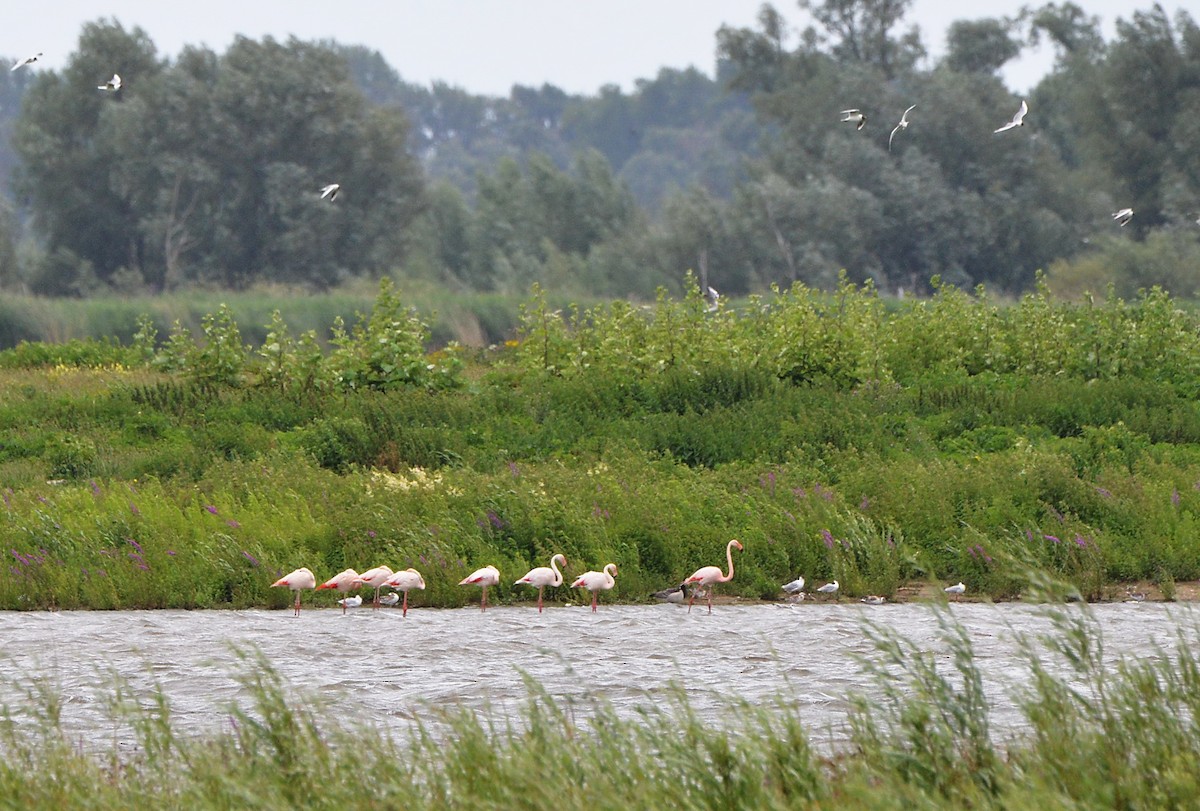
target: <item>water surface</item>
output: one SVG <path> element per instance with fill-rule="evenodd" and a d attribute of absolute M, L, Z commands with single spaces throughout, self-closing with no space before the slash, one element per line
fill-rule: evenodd
<path fill-rule="evenodd" d="M 47 682 L 64 697 L 63 728 L 80 739 L 128 735 L 112 722 L 108 708 L 116 673 L 143 701 L 160 688 L 169 700 L 175 727 L 186 734 L 220 729 L 233 701 L 248 702 L 238 677 L 252 666 L 233 650 L 257 648 L 297 693 L 320 698 L 326 712 L 348 722 L 395 726 L 429 716 L 436 706 L 486 707 L 510 717 L 519 716 L 528 694 L 522 674 L 527 673 L 557 699 L 586 705 L 591 697 L 603 698 L 621 712 L 654 703 L 665 705 L 664 688 L 681 684 L 698 713 L 718 716 L 734 696 L 755 702 L 786 694 L 815 737 L 841 738 L 852 692 L 870 693 L 874 687 L 859 658 L 873 653 L 862 628 L 864 620 L 890 627 L 917 646 L 949 661 L 932 607 L 925 605 L 805 605 L 721 605 L 710 614 L 670 605 L 604 606 L 595 615 L 585 607 L 550 606 L 541 614 L 529 606 L 439 610 L 414 608 L 404 619 L 398 609 L 304 609 L 298 619 L 289 611 L 231 611 L 0 612 L 0 657 L 9 680 L 0 687 L 0 700 L 14 706 L 27 685 Z M 993 727 L 1002 731 L 1021 728 L 1011 691 L 1028 671 L 1016 640 L 1019 633 L 1034 636 L 1050 631 L 1044 608 L 1015 604 L 960 604 L 948 607 L 972 641 L 994 711 Z M 1104 635 L 1107 656 L 1158 656 L 1174 647 L 1178 627 L 1196 628 L 1194 612 L 1177 605 L 1116 603 L 1090 607 Z"/>

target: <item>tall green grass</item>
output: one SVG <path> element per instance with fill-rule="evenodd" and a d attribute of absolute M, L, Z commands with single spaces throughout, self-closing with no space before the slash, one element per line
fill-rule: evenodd
<path fill-rule="evenodd" d="M 375 721 L 326 713 L 316 700 L 293 691 L 260 655 L 242 654 L 240 680 L 249 700 L 229 707 L 228 722 L 201 732 L 181 733 L 161 692 L 135 696 L 117 679 L 109 702 L 115 739 L 74 740 L 62 718 L 62 699 L 51 689 L 28 688 L 25 701 L 6 707 L 0 727 L 0 796 L 13 808 L 344 808 L 346 804 L 417 809 L 610 809 L 1115 808 L 1187 808 L 1200 803 L 1200 660 L 1196 653 L 1198 627 L 1184 623 L 1174 649 L 1114 664 L 1103 657 L 1103 636 L 1084 609 L 1050 609 L 1051 634 L 1023 643 L 1030 676 L 1017 690 L 1021 726 L 1000 732 L 969 636 L 947 613 L 939 614 L 941 654 L 914 645 L 881 626 L 864 626 L 875 647 L 862 664 L 873 688 L 855 695 L 847 730 L 813 729 L 788 691 L 758 705 L 730 698 L 728 710 L 713 718 L 694 709 L 682 688 L 632 711 L 613 707 L 601 698 L 559 699 L 532 683 L 520 712 L 414 707 L 414 721 L 390 729 Z"/>

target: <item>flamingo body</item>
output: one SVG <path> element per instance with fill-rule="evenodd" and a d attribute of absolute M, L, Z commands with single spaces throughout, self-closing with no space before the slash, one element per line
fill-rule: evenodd
<path fill-rule="evenodd" d="M 579 576 L 572 584 L 572 588 L 584 588 L 589 590 L 592 595 L 591 607 L 593 612 L 597 612 L 597 604 L 598 592 L 612 589 L 615 585 L 615 576 L 617 572 L 617 567 L 615 563 L 609 563 L 604 566 L 603 571 L 589 571 Z"/>
<path fill-rule="evenodd" d="M 482 587 L 481 607 L 481 611 L 486 610 L 486 594 L 488 586 L 494 586 L 499 584 L 499 574 L 498 570 L 495 566 L 489 565 L 475 571 L 459 582 L 459 585 L 478 585 Z"/>
<path fill-rule="evenodd" d="M 298 616 L 300 611 L 300 592 L 304 589 L 313 589 L 317 586 L 314 574 L 307 568 L 302 567 L 286 575 L 273 583 L 271 587 L 285 587 L 295 592 L 294 616 Z"/>
<path fill-rule="evenodd" d="M 362 578 L 354 569 L 350 568 L 343 571 L 316 587 L 317 590 L 334 589 L 344 594 L 362 586 Z M 346 605 L 342 603 L 343 613 L 345 613 Z"/>
<path fill-rule="evenodd" d="M 538 590 L 538 612 L 542 613 L 543 603 L 543 592 L 545 587 L 550 586 L 557 587 L 563 584 L 563 576 L 557 565 L 558 560 L 564 568 L 567 564 L 565 556 L 561 554 L 554 554 L 551 559 L 549 567 L 537 567 L 529 571 L 520 579 L 514 582 L 514 586 L 523 584 L 536 586 Z"/>
<path fill-rule="evenodd" d="M 407 615 L 408 592 L 413 589 L 425 590 L 425 583 L 421 573 L 411 567 L 403 571 L 396 572 L 388 579 L 385 585 L 397 591 L 403 592 L 404 598 L 402 609 L 402 617 Z M 388 604 L 395 604 L 395 600 Z"/>
<path fill-rule="evenodd" d="M 382 565 L 363 572 L 360 576 L 363 585 L 374 588 L 375 592 L 373 606 L 378 609 L 379 601 L 379 594 L 380 590 L 387 582 L 389 578 L 393 575 L 393 571 L 387 565 Z"/>
<path fill-rule="evenodd" d="M 725 575 L 718 566 L 705 566 L 695 571 L 692 575 L 685 579 L 684 583 L 701 587 L 711 587 L 714 583 L 722 583 L 732 581 L 734 574 L 734 566 L 732 558 L 732 551 L 734 547 L 742 552 L 744 546 L 736 538 L 729 541 L 726 547 L 728 571 Z M 712 590 L 709 588 L 707 599 L 709 613 L 711 613 Z M 694 601 L 695 590 L 689 600 L 689 612 Z"/>

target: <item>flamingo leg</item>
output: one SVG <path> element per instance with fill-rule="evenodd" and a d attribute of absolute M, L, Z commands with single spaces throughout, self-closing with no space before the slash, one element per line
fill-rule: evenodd
<path fill-rule="evenodd" d="M 485 584 L 482 588 L 481 611 L 486 611 L 486 599 L 487 587 Z"/>
<path fill-rule="evenodd" d="M 406 617 L 407 613 L 408 592 L 407 589 L 404 593 L 402 611 L 402 617 Z"/>
<path fill-rule="evenodd" d="M 294 616 L 298 617 L 300 612 L 300 593 L 298 589 L 296 592 L 296 597 L 294 607 Z"/>
<path fill-rule="evenodd" d="M 712 596 L 713 588 L 710 586 L 707 597 L 708 613 L 711 614 L 712 606 Z"/>
<path fill-rule="evenodd" d="M 345 615 L 347 611 L 347 608 L 343 598 L 342 606 L 343 608 L 343 614 Z"/>
<path fill-rule="evenodd" d="M 379 607 L 380 586 L 375 589 L 375 595 L 373 605 L 373 607 L 376 611 Z"/>
<path fill-rule="evenodd" d="M 598 594 L 595 590 L 592 593 L 592 602 L 591 609 L 593 613 L 597 612 L 597 602 Z"/>
<path fill-rule="evenodd" d="M 691 611 L 694 600 L 695 591 L 693 588 L 691 595 L 689 596 L 688 607 L 688 614 Z"/>
<path fill-rule="evenodd" d="M 539 613 L 542 613 L 543 607 L 543 587 L 539 587 L 538 609 Z"/>

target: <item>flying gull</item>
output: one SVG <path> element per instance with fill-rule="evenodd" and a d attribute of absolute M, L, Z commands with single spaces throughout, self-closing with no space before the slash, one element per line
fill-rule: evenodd
<path fill-rule="evenodd" d="M 122 83 L 122 79 L 118 74 L 114 73 L 111 79 L 102 85 L 98 85 L 97 89 L 104 91 L 110 91 L 114 92 L 120 90 Z"/>
<path fill-rule="evenodd" d="M 35 62 L 43 55 L 41 51 L 36 54 L 17 61 L 10 69 L 10 72 L 18 69 L 24 66 L 29 65 Z"/>
<path fill-rule="evenodd" d="M 340 184 L 336 183 L 332 183 L 323 187 L 319 196 L 323 199 L 328 198 L 331 202 L 335 200 L 340 190 Z"/>
<path fill-rule="evenodd" d="M 892 142 L 896 133 L 901 130 L 906 130 L 910 123 L 907 119 L 908 113 L 917 106 L 914 104 L 905 110 L 900 121 L 892 131 L 890 136 L 888 149 L 891 150 Z"/>
<path fill-rule="evenodd" d="M 1026 101 L 1022 100 L 1019 110 L 1014 116 L 1012 120 L 993 132 L 998 133 L 1017 127 L 1023 126 L 1023 119 L 1028 112 L 1028 106 Z"/>
<path fill-rule="evenodd" d="M 841 115 L 845 116 L 839 121 L 844 122 L 857 123 L 856 129 L 861 130 L 865 125 L 867 118 L 858 108 L 853 108 L 841 111 Z"/>
<path fill-rule="evenodd" d="M 1124 208 L 1112 214 L 1113 219 L 1122 227 L 1128 224 L 1134 215 L 1134 212 L 1132 208 Z"/>

